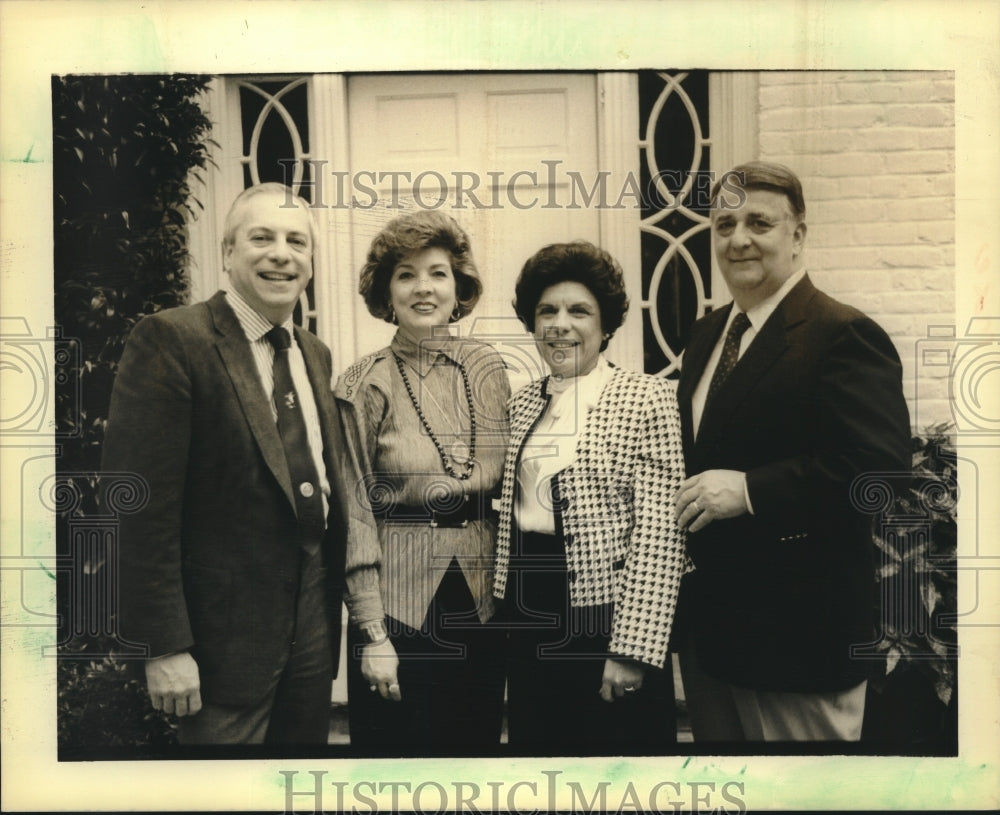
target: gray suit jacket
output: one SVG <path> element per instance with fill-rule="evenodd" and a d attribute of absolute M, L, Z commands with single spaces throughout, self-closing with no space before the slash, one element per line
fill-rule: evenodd
<path fill-rule="evenodd" d="M 147 316 L 136 325 L 127 344 L 114 388 L 104 448 L 104 471 L 137 474 L 148 486 L 148 501 L 139 511 L 120 515 L 120 633 L 129 640 L 148 646 L 150 657 L 190 649 L 200 668 L 203 701 L 239 705 L 257 701 L 286 657 L 294 620 L 299 559 L 295 538 L 296 513 L 294 495 L 279 436 L 245 336 L 223 292 L 208 301 Z M 331 389 L 331 357 L 328 349 L 311 333 L 296 329 L 322 426 L 327 475 L 331 484 L 330 511 L 323 547 L 327 576 L 327 609 L 335 661 L 339 647 L 346 498 L 340 473 L 343 446 Z"/>

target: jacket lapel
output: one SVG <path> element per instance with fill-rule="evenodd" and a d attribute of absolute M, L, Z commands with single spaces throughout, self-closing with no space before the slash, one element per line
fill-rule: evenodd
<path fill-rule="evenodd" d="M 698 449 L 710 443 L 718 432 L 729 425 L 733 417 L 740 409 L 764 375 L 788 349 L 790 332 L 804 319 L 804 307 L 816 290 L 806 276 L 783 299 L 768 319 L 726 380 L 721 386 L 704 412 L 695 445 Z M 718 332 L 714 332 L 717 340 Z"/>
<path fill-rule="evenodd" d="M 604 393 L 616 388 L 615 393 L 621 393 L 620 380 L 629 376 L 629 372 L 608 362 L 612 374 L 607 381 L 596 403 L 584 421 L 584 426 L 579 428 L 576 463 L 570 466 L 578 466 L 585 472 L 606 472 L 608 464 L 603 459 L 612 451 L 606 443 L 608 430 L 615 426 L 616 420 L 620 420 L 623 408 L 618 399 L 604 399 Z"/>
<path fill-rule="evenodd" d="M 732 307 L 730 304 L 708 314 L 694 330 L 684 352 L 677 394 L 682 423 L 683 447 L 686 452 L 692 450 L 694 443 L 692 404 L 693 393 L 702 377 L 709 358 L 725 324 Z"/>
<path fill-rule="evenodd" d="M 506 585 L 506 571 L 511 545 L 514 506 L 517 499 L 517 469 L 522 455 L 525 439 L 537 422 L 549 399 L 546 393 L 547 378 L 541 381 L 535 381 L 525 386 L 525 390 L 519 390 L 512 399 L 511 422 L 509 442 L 504 464 L 504 473 L 501 492 L 500 515 L 497 544 L 497 587 L 502 590 Z"/>
<path fill-rule="evenodd" d="M 546 386 L 549 380 L 546 376 L 537 391 L 532 393 L 532 398 L 516 421 L 511 426 L 510 448 L 518 451 L 517 459 L 520 459 L 521 449 L 527 436 L 534 427 L 539 417 L 548 403 L 549 399 Z"/>
<path fill-rule="evenodd" d="M 324 449 L 324 459 L 329 473 L 333 471 L 333 451 L 342 448 L 342 441 L 339 423 L 336 416 L 332 393 L 331 372 L 314 346 L 315 338 L 311 335 L 304 337 L 307 332 L 303 328 L 295 327 L 296 337 L 302 353 L 317 409 Z"/>
<path fill-rule="evenodd" d="M 249 427 L 260 449 L 266 464 L 274 475 L 293 508 L 295 507 L 295 499 L 280 437 L 262 388 L 258 373 L 244 333 L 235 315 L 226 302 L 224 294 L 218 293 L 209 300 L 208 304 L 218 336 L 217 348 L 235 389 Z"/>

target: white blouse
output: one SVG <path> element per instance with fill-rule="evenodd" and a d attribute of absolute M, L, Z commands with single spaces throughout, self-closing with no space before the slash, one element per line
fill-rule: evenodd
<path fill-rule="evenodd" d="M 602 355 L 592 371 L 583 376 L 560 379 L 550 376 L 546 388 L 550 401 L 531 434 L 526 439 L 522 450 L 517 473 L 518 489 L 514 511 L 517 527 L 524 531 L 555 535 L 555 519 L 552 500 L 552 478 L 575 462 L 578 439 L 584 432 L 589 414 L 597 404 L 606 385 L 613 375 L 613 370 Z"/>

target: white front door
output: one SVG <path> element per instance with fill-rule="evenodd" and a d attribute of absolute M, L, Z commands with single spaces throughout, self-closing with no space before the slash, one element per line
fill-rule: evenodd
<path fill-rule="evenodd" d="M 507 356 L 515 388 L 540 372 L 531 345 L 511 306 L 515 280 L 525 260 L 543 245 L 580 238 L 601 243 L 598 209 L 587 205 L 585 193 L 598 179 L 596 75 L 592 74 L 470 74 L 370 75 L 347 78 L 350 174 L 335 193 L 350 197 L 351 241 L 355 274 L 363 264 L 371 240 L 389 219 L 414 208 L 433 208 L 452 214 L 469 234 L 485 293 L 475 311 L 462 322 L 461 333 L 490 340 Z M 387 344 L 394 328 L 369 316 L 359 295 L 355 297 L 354 312 L 359 355 Z"/>

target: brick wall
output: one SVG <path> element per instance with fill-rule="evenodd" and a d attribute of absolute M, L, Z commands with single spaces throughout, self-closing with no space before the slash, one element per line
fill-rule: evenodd
<path fill-rule="evenodd" d="M 834 297 L 862 309 L 885 328 L 894 339 L 903 362 L 905 392 L 915 421 L 950 421 L 946 368 L 921 365 L 918 342 L 928 336 L 928 327 L 954 324 L 955 208 L 954 74 L 947 72 L 858 71 L 854 72 L 763 72 L 760 78 L 760 158 L 786 163 L 801 176 L 806 199 L 808 232 L 804 260 L 815 283 Z"/>

